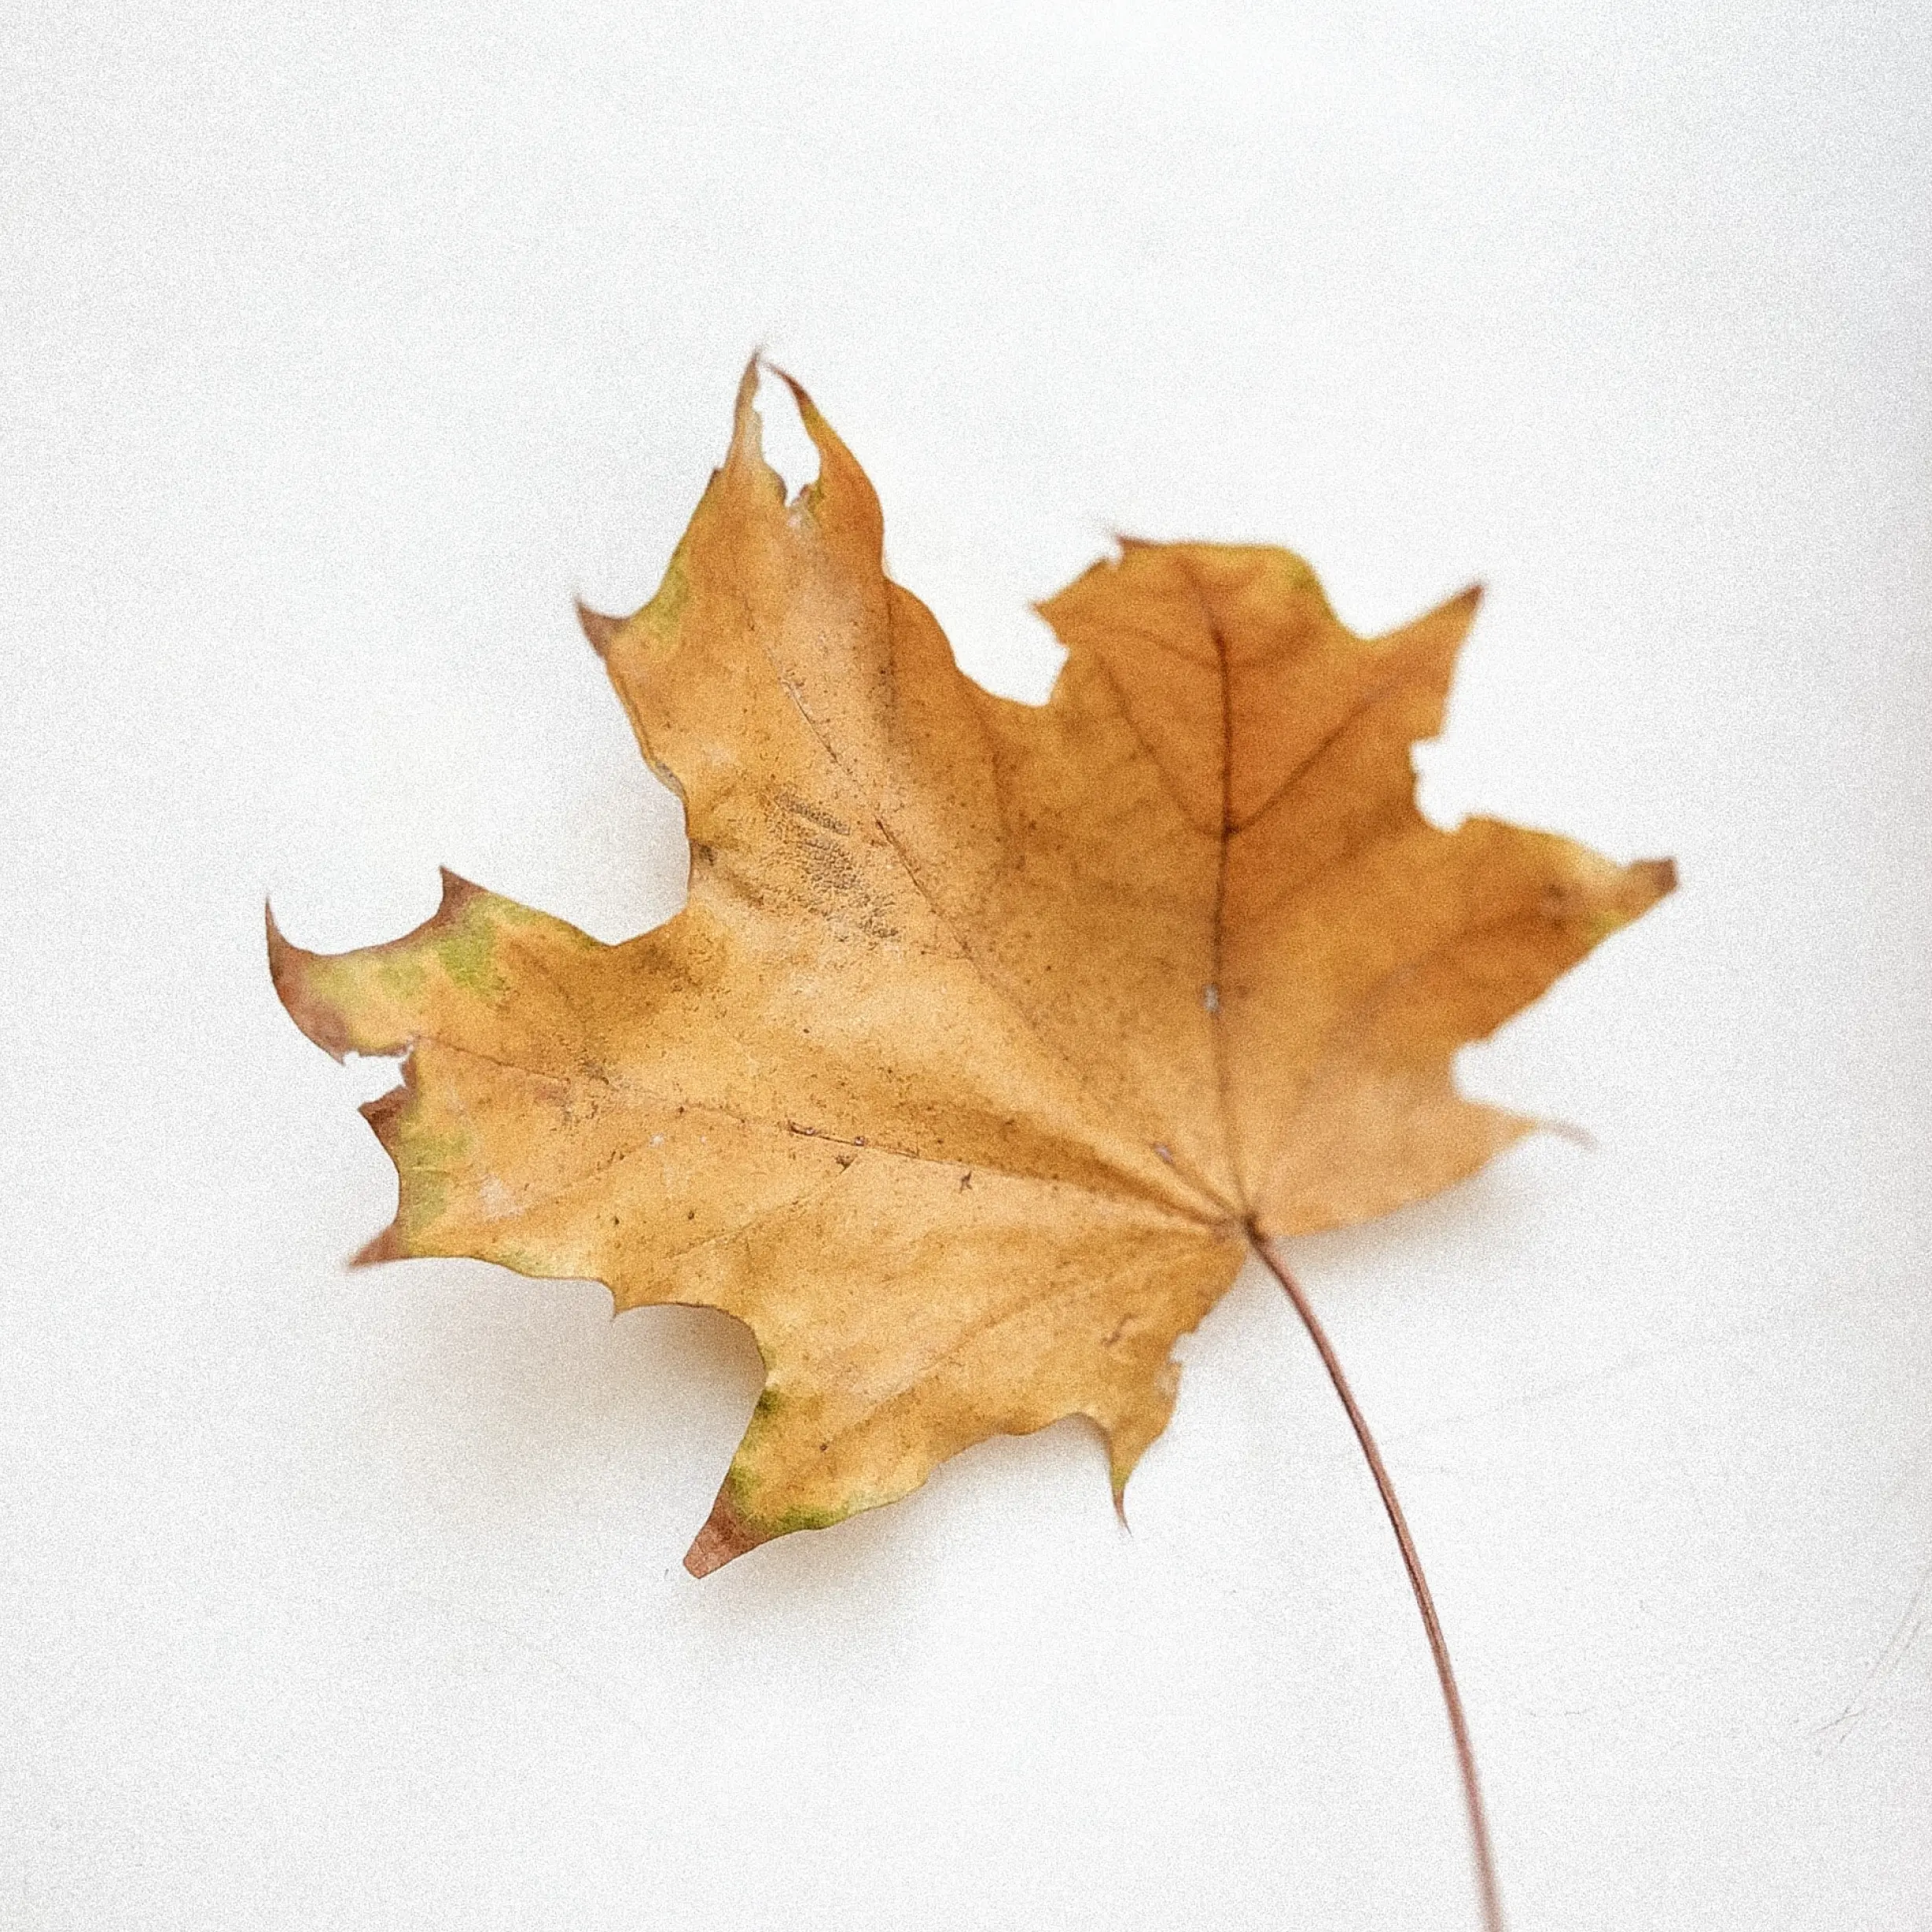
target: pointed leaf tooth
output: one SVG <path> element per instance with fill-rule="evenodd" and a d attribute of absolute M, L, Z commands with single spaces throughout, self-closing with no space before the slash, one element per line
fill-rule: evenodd
<path fill-rule="evenodd" d="M 683 1558 L 683 1566 L 694 1578 L 703 1578 L 770 1539 L 741 1518 L 731 1501 L 729 1478 L 716 1500 L 712 1511 Z"/>
<path fill-rule="evenodd" d="M 411 1250 L 405 1245 L 398 1222 L 392 1222 L 351 1255 L 347 1264 L 351 1268 L 359 1269 L 399 1260 L 411 1258 Z"/>
<path fill-rule="evenodd" d="M 613 643 L 624 620 L 594 611 L 579 599 L 575 603 L 576 616 L 587 640 L 600 659 L 607 659 Z"/>
<path fill-rule="evenodd" d="M 316 984 L 317 973 L 329 957 L 296 947 L 282 934 L 270 906 L 265 904 L 266 937 L 272 985 L 278 998 L 300 1031 L 340 1063 L 355 1047 L 346 1017 L 336 1003 L 322 995 Z"/>

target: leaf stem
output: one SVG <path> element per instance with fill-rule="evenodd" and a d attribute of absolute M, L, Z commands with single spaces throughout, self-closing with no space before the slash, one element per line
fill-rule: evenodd
<path fill-rule="evenodd" d="M 1485 1932 L 1504 1932 L 1504 1922 L 1490 1838 L 1467 1722 L 1440 1619 L 1409 1528 L 1379 1451 L 1325 1331 L 1298 1283 L 1270 1249 L 1258 1227 L 1250 1222 L 1246 1230 L 1255 1252 L 1284 1290 L 1318 1352 L 1367 1463 L 1400 1549 L 1414 1598 L 1426 1632 L 1455 1750 L 1466 1814 Z"/>

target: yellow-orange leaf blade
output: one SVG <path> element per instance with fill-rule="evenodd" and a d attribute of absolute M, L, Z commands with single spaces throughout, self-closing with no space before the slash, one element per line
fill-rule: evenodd
<path fill-rule="evenodd" d="M 275 984 L 304 1030 L 331 1051 L 406 1054 L 403 1087 L 367 1110 L 399 1172 L 398 1216 L 365 1258 L 454 1253 L 608 1283 L 620 1307 L 675 1301 L 720 1307 L 749 1323 L 766 1364 L 765 1390 L 690 1563 L 701 1573 L 761 1540 L 892 1500 L 971 1441 L 1084 1414 L 1107 1433 L 1117 1492 L 1172 1405 L 1172 1345 L 1227 1287 L 1248 1239 L 1356 1220 L 1448 1185 L 1522 1131 L 1522 1121 L 1456 1095 L 1451 1061 L 1669 886 L 1667 866 L 1618 867 L 1563 840 L 1479 820 L 1445 834 L 1416 811 L 1408 746 L 1436 730 L 1473 594 L 1381 641 L 1348 633 L 1300 561 L 1280 550 L 1132 544 L 1043 607 L 1070 656 L 1045 707 L 993 699 L 962 675 L 930 613 L 883 573 L 879 507 L 863 473 L 800 391 L 821 476 L 793 502 L 760 454 L 749 374 L 731 443 L 653 602 L 628 620 L 585 617 L 651 764 L 683 798 L 693 851 L 688 906 L 664 927 L 616 947 L 451 878 L 435 918 L 392 944 L 325 958 L 270 934 Z"/>

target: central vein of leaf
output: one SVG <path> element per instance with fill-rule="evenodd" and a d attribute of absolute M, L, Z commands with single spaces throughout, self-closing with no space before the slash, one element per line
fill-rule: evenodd
<path fill-rule="evenodd" d="M 1230 841 L 1235 829 L 1233 798 L 1234 726 L 1232 684 L 1227 641 L 1198 587 L 1189 579 L 1202 618 L 1216 653 L 1220 723 L 1220 809 L 1211 940 L 1211 982 L 1203 992 L 1209 1015 L 1222 1135 L 1236 1198 L 1228 1206 L 1231 1216 L 1246 1224 L 1251 1220 L 1230 1091 L 1230 1069 L 1225 1025 L 1224 948 Z"/>

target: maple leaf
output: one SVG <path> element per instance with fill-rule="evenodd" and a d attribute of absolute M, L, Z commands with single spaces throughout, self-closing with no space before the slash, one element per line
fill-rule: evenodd
<path fill-rule="evenodd" d="M 668 1301 L 721 1308 L 751 1327 L 766 1367 L 764 1390 L 686 1566 L 701 1575 L 761 1542 L 893 1500 L 970 1443 L 1084 1414 L 1106 1433 L 1116 1496 L 1171 1413 L 1179 1373 L 1169 1352 L 1230 1286 L 1250 1245 L 1378 1215 L 1465 1177 L 1533 1124 L 1457 1094 L 1452 1061 L 1672 887 L 1667 862 L 1620 867 L 1565 839 L 1479 818 L 1446 833 L 1417 810 L 1409 747 L 1436 732 L 1476 592 L 1372 641 L 1342 627 L 1306 565 L 1280 549 L 1131 543 L 1040 607 L 1069 656 L 1043 707 L 993 697 L 966 678 L 927 609 L 883 573 L 880 507 L 859 466 L 794 384 L 821 472 L 794 501 L 761 454 L 753 367 L 739 391 L 734 436 L 652 601 L 627 620 L 583 616 L 652 767 L 683 799 L 692 848 L 687 907 L 664 926 L 615 946 L 447 874 L 436 914 L 395 943 L 325 957 L 269 933 L 274 983 L 302 1030 L 333 1054 L 403 1055 L 403 1086 L 365 1109 L 400 1177 L 396 1220 L 358 1259 L 459 1255 L 609 1286 L 620 1308 Z"/>

